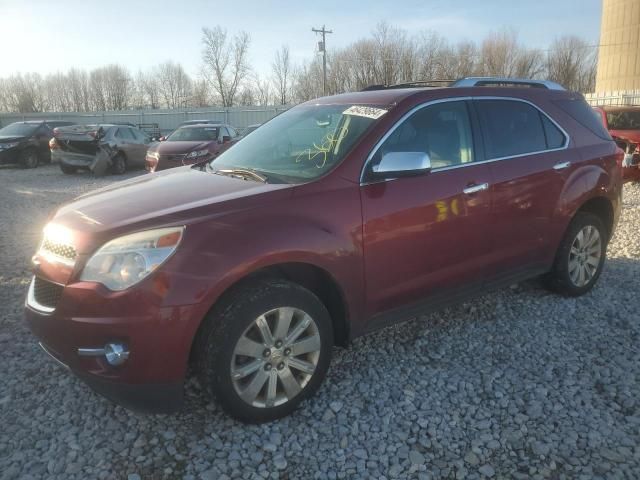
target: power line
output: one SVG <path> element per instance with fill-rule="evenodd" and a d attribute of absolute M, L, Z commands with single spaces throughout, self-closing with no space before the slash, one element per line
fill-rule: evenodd
<path fill-rule="evenodd" d="M 326 30 L 325 25 L 323 25 L 321 29 L 312 28 L 312 32 L 321 33 L 322 37 L 321 45 L 321 49 L 323 56 L 323 95 L 327 95 L 326 86 L 327 82 L 326 63 L 326 34 L 330 34 L 333 33 L 332 30 Z"/>

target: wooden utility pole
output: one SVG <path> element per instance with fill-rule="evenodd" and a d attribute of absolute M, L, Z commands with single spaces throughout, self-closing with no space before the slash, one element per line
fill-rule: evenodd
<path fill-rule="evenodd" d="M 326 61 L 326 34 L 330 34 L 333 33 L 332 30 L 326 30 L 324 24 L 321 29 L 312 28 L 312 32 L 319 33 L 322 35 L 322 40 L 319 46 L 319 50 L 323 53 L 323 95 L 327 95 L 326 82 L 327 84 Z"/>

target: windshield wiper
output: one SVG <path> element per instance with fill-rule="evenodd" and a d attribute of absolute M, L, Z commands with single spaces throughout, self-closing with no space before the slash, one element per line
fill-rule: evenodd
<path fill-rule="evenodd" d="M 232 169 L 216 169 L 213 173 L 232 176 L 239 176 L 243 178 L 250 177 L 263 183 L 267 183 L 268 178 L 264 175 L 259 173 L 255 170 L 242 168 L 236 168 Z"/>

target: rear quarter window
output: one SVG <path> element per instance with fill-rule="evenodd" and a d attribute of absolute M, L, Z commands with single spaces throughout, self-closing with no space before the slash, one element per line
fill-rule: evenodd
<path fill-rule="evenodd" d="M 565 145 L 566 139 L 565 135 L 561 132 L 555 124 L 544 115 L 541 115 L 542 120 L 547 143 L 547 147 L 550 149 L 556 149 L 561 148 Z"/>
<path fill-rule="evenodd" d="M 612 140 L 611 136 L 603 124 L 603 120 L 598 112 L 593 110 L 584 99 L 564 99 L 560 100 L 555 100 L 554 103 L 556 105 L 583 126 L 599 137 L 605 140 Z"/>

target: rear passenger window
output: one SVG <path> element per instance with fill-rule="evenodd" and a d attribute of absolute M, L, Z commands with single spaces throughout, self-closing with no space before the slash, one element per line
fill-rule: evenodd
<path fill-rule="evenodd" d="M 432 105 L 422 108 L 407 119 L 397 128 L 390 135 L 376 152 L 372 160 L 371 166 L 377 165 L 380 161 L 383 154 L 391 152 L 423 152 L 428 154 L 431 160 L 431 164 L 433 169 L 468 163 L 474 161 L 473 150 L 473 141 L 469 117 L 465 101 L 452 101 Z"/>
<path fill-rule="evenodd" d="M 581 99 L 569 99 L 557 100 L 554 103 L 577 121 L 596 135 L 605 140 L 611 140 L 611 136 L 604 126 L 602 117 L 589 106 L 585 100 L 580 98 Z"/>
<path fill-rule="evenodd" d="M 548 149 L 554 149 L 561 148 L 565 145 L 566 140 L 565 136 L 551 120 L 545 115 L 541 115 Z"/>
<path fill-rule="evenodd" d="M 117 133 L 116 136 L 121 139 L 126 140 L 135 140 L 135 138 L 130 128 L 121 128 L 123 127 L 119 128 Z"/>
<path fill-rule="evenodd" d="M 547 143 L 540 113 L 536 108 L 524 102 L 505 100 L 478 100 L 476 103 L 483 129 L 488 159 L 493 159 L 519 155 L 547 150 Z"/>

